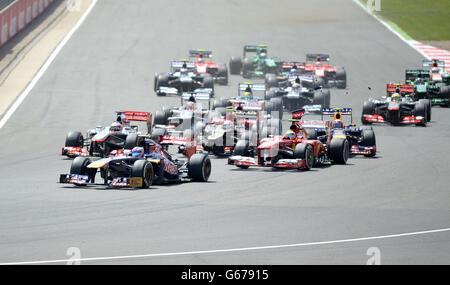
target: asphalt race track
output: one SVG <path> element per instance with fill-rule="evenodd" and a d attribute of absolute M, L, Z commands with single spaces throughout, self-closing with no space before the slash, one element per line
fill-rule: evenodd
<path fill-rule="evenodd" d="M 374 159 L 352 158 L 348 165 L 316 168 L 309 172 L 262 169 L 241 170 L 226 165 L 226 159 L 213 159 L 213 171 L 209 183 L 191 183 L 168 186 L 153 186 L 147 190 L 107 190 L 103 187 L 82 189 L 57 184 L 58 174 L 69 171 L 70 161 L 59 156 L 68 130 L 84 131 L 99 124 L 112 123 L 115 110 L 124 109 L 155 112 L 164 105 L 179 105 L 179 97 L 157 98 L 153 91 L 153 73 L 168 70 L 170 60 L 186 57 L 189 48 L 213 49 L 216 62 L 228 62 L 230 55 L 240 55 L 244 44 L 268 44 L 270 54 L 286 59 L 302 60 L 307 52 L 330 53 L 332 62 L 347 68 L 348 90 L 332 90 L 332 106 L 353 108 L 358 125 L 363 100 L 371 96 L 383 96 L 386 82 L 404 80 L 404 69 L 418 66 L 423 58 L 354 3 L 346 0 L 296 1 L 234 1 L 180 0 L 166 1 L 99 1 L 84 23 L 67 44 L 23 103 L 0 131 L 0 263 L 65 259 L 68 247 L 79 247 L 83 258 L 229 249 L 352 239 L 448 228 L 450 224 L 449 163 L 450 109 L 433 107 L 432 121 L 426 128 L 410 126 L 405 127 L 375 126 L 379 154 Z M 368 247 L 380 248 L 382 264 L 450 264 L 450 231 L 434 233 L 341 243 L 254 250 L 134 258 L 83 262 L 92 264 L 366 264 Z M 216 97 L 236 95 L 237 83 L 245 79 L 232 75 L 229 86 L 216 86 Z"/>

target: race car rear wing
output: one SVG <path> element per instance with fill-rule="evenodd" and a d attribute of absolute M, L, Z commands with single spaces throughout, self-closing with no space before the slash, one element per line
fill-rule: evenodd
<path fill-rule="evenodd" d="M 196 49 L 198 50 L 190 50 L 189 52 L 189 56 L 192 57 L 196 57 L 201 55 L 202 56 L 206 58 L 211 58 L 212 56 L 212 51 L 200 49 Z"/>
<path fill-rule="evenodd" d="M 253 91 L 266 91 L 266 88 L 264 83 L 253 83 L 248 82 L 244 83 L 239 83 L 238 86 L 238 92 L 240 96 L 241 91 L 244 91 L 248 89 L 249 88 Z"/>
<path fill-rule="evenodd" d="M 151 133 L 153 120 L 152 113 L 148 112 L 134 111 L 116 111 L 116 112 L 118 119 L 128 121 L 136 121 L 147 122 L 147 130 L 149 134 Z"/>
<path fill-rule="evenodd" d="M 294 67 L 295 66 L 299 69 L 304 69 L 305 66 L 305 62 L 298 62 L 292 61 L 294 62 L 283 62 L 282 61 L 281 66 L 284 71 L 288 71 Z"/>
<path fill-rule="evenodd" d="M 186 92 L 182 93 L 181 98 L 181 103 L 182 105 L 184 101 L 187 101 L 191 99 L 192 97 L 197 101 L 199 100 L 208 101 L 208 109 L 210 109 L 210 103 L 213 91 L 213 89 L 209 88 L 199 88 L 197 89 L 196 89 L 192 92 Z"/>
<path fill-rule="evenodd" d="M 195 68 L 195 63 L 191 61 L 183 60 L 179 60 L 177 61 L 171 61 L 171 70 L 174 71 L 181 69 L 183 66 L 183 64 L 186 64 L 186 68 L 189 70 L 194 70 Z"/>
<path fill-rule="evenodd" d="M 316 61 L 314 62 L 321 61 L 327 61 L 327 63 L 330 59 L 329 55 L 327 54 L 313 53 L 315 54 L 307 54 L 306 57 L 306 61 Z"/>
<path fill-rule="evenodd" d="M 423 60 L 422 62 L 422 66 L 425 67 L 434 67 L 445 68 L 445 62 L 441 60 L 435 59 L 431 59 L 433 60 Z M 433 66 L 434 65 L 436 66 Z"/>
<path fill-rule="evenodd" d="M 243 49 L 243 50 L 244 56 L 246 52 L 267 52 L 267 46 L 265 45 L 245 45 Z"/>
<path fill-rule="evenodd" d="M 405 70 L 405 80 L 409 80 L 413 81 L 418 78 L 429 79 L 430 79 L 430 72 L 429 70 L 419 69 L 413 70 L 409 69 L 411 70 Z"/>
<path fill-rule="evenodd" d="M 292 112 L 292 117 L 291 121 L 297 121 L 301 120 L 304 115 L 305 115 L 306 111 L 306 110 L 302 108 L 302 109 L 297 110 Z"/>
<path fill-rule="evenodd" d="M 324 115 L 334 116 L 335 118 L 340 120 L 342 115 L 347 115 L 351 116 L 351 123 L 353 123 L 352 116 L 352 109 L 350 108 L 323 108 L 322 113 L 322 120 Z"/>
<path fill-rule="evenodd" d="M 397 91 L 398 90 L 401 95 L 407 95 L 413 93 L 414 93 L 414 86 L 409 84 L 402 84 L 390 83 L 388 84 L 387 85 L 387 94 L 389 95 Z"/>

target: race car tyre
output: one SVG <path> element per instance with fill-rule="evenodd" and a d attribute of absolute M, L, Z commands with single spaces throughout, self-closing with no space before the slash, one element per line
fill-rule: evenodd
<path fill-rule="evenodd" d="M 269 100 L 273 98 L 277 98 L 277 94 L 275 90 L 271 90 L 267 91 L 267 92 L 265 96 L 265 99 L 269 101 Z"/>
<path fill-rule="evenodd" d="M 276 75 L 272 73 L 269 73 L 265 75 L 265 80 L 266 90 L 268 90 L 273 87 L 278 87 L 278 80 Z"/>
<path fill-rule="evenodd" d="M 212 108 L 213 110 L 219 107 L 225 107 L 223 103 L 223 100 L 221 99 L 215 99 L 213 102 Z"/>
<path fill-rule="evenodd" d="M 247 140 L 239 140 L 236 144 L 236 145 L 233 151 L 233 155 L 248 156 L 250 156 L 249 147 L 249 141 Z M 250 166 L 242 165 L 235 165 L 238 167 L 242 169 L 248 169 L 249 167 Z"/>
<path fill-rule="evenodd" d="M 450 107 L 450 86 L 443 86 L 440 88 L 439 97 L 442 99 L 446 99 L 447 101 L 446 103 L 441 105 L 443 107 Z"/>
<path fill-rule="evenodd" d="M 306 132 L 308 136 L 309 141 L 310 140 L 316 140 L 317 138 L 317 130 L 312 128 L 308 128 L 307 130 L 306 128 Z"/>
<path fill-rule="evenodd" d="M 211 162 L 208 156 L 209 155 L 203 154 L 198 153 L 194 155 L 193 154 L 188 163 L 188 175 L 193 181 L 202 182 L 207 182 L 210 176 L 211 172 Z"/>
<path fill-rule="evenodd" d="M 222 100 L 222 107 L 226 108 L 231 106 L 232 105 L 229 99 L 225 98 L 220 99 Z"/>
<path fill-rule="evenodd" d="M 268 102 L 266 101 L 264 105 L 266 106 L 264 106 L 264 110 L 267 114 L 271 114 L 272 111 L 276 110 L 274 105 L 273 102 L 268 101 Z"/>
<path fill-rule="evenodd" d="M 161 141 L 162 137 L 166 135 L 167 134 L 167 130 L 165 129 L 159 128 L 152 130 L 152 134 L 151 136 L 152 140 L 153 140 L 158 143 Z"/>
<path fill-rule="evenodd" d="M 153 167 L 151 163 L 145 160 L 136 160 L 132 166 L 131 173 L 131 177 L 137 177 L 142 178 L 142 183 L 143 181 L 141 188 L 145 189 L 150 187 L 152 185 L 154 178 L 154 172 Z"/>
<path fill-rule="evenodd" d="M 276 98 L 271 98 L 270 101 L 271 102 L 273 103 L 275 109 L 273 110 L 279 112 L 278 116 L 279 120 L 282 120 L 283 116 L 283 103 L 282 98 L 278 98 L 280 97 Z"/>
<path fill-rule="evenodd" d="M 168 118 L 172 116 L 173 112 L 171 107 L 165 106 L 163 106 L 162 109 L 163 113 L 164 111 L 165 117 L 166 122 Z"/>
<path fill-rule="evenodd" d="M 217 73 L 219 78 L 222 79 L 218 82 L 223 85 L 228 85 L 228 70 L 226 64 L 219 66 L 218 73 Z"/>
<path fill-rule="evenodd" d="M 243 63 L 242 72 L 242 76 L 245 78 L 251 78 L 252 76 L 253 67 L 253 63 L 250 58 L 245 58 Z"/>
<path fill-rule="evenodd" d="M 204 74 L 203 83 L 203 88 L 209 88 L 214 89 L 214 82 L 213 77 L 209 74 Z"/>
<path fill-rule="evenodd" d="M 76 157 L 72 162 L 70 170 L 70 174 L 74 174 L 85 175 L 87 174 L 88 170 L 87 166 L 91 163 L 91 160 L 89 158 L 85 157 Z"/>
<path fill-rule="evenodd" d="M 333 138 L 330 143 L 329 148 L 329 158 L 332 160 L 334 164 L 346 164 L 347 161 L 349 156 L 349 144 L 347 140 L 348 139 L 340 138 Z"/>
<path fill-rule="evenodd" d="M 237 142 L 233 152 L 233 155 L 248 156 L 249 156 L 249 141 L 244 139 L 242 139 Z"/>
<path fill-rule="evenodd" d="M 426 125 L 427 119 L 426 121 L 427 115 L 427 107 L 423 102 L 419 102 L 419 103 L 415 105 L 414 114 L 417 118 L 417 116 L 422 116 L 420 117 L 426 118 L 421 122 L 416 123 L 416 126 L 421 126 L 425 127 Z"/>
<path fill-rule="evenodd" d="M 373 115 L 375 112 L 375 106 L 373 102 L 369 101 L 365 101 L 363 104 L 362 116 L 361 118 L 362 124 L 366 125 L 371 124 L 373 123 L 364 119 L 364 115 Z"/>
<path fill-rule="evenodd" d="M 329 90 L 325 89 L 321 89 L 314 92 L 313 103 L 315 105 L 321 105 L 323 109 L 324 108 L 329 108 L 330 104 L 330 95 Z"/>
<path fill-rule="evenodd" d="M 338 68 L 336 72 L 336 79 L 338 82 L 337 88 L 341 89 L 345 89 L 346 87 L 346 71 L 342 68 Z"/>
<path fill-rule="evenodd" d="M 311 145 L 306 143 L 301 143 L 296 146 L 294 150 L 294 158 L 297 159 L 301 159 L 305 161 L 306 163 L 304 170 L 309 170 L 313 167 L 315 158 L 314 157 L 314 153 L 313 149 Z"/>
<path fill-rule="evenodd" d="M 80 133 L 82 132 L 74 131 L 70 131 L 67 135 L 66 137 L 65 144 L 66 147 L 83 147 L 84 139 L 82 134 Z"/>
<path fill-rule="evenodd" d="M 154 90 L 156 93 L 157 87 L 158 73 L 155 73 L 154 78 Z"/>
<path fill-rule="evenodd" d="M 157 125 L 167 125 L 167 119 L 166 115 L 164 111 L 156 111 L 155 115 L 155 119 L 154 123 Z"/>
<path fill-rule="evenodd" d="M 87 175 L 88 175 L 89 179 L 89 181 L 93 183 L 95 180 L 95 175 L 97 171 L 97 169 L 90 169 L 86 167 L 92 162 L 89 158 L 85 157 L 76 157 L 72 162 L 70 170 L 70 174 Z"/>
<path fill-rule="evenodd" d="M 159 89 L 159 87 L 168 87 L 169 83 L 169 76 L 166 74 L 158 74 L 157 77 L 155 87 L 156 90 L 155 91 Z M 158 91 L 157 95 L 162 96 L 166 95 L 164 94 L 166 93 L 159 93 Z"/>
<path fill-rule="evenodd" d="M 419 102 L 423 102 L 427 108 L 427 114 L 426 118 L 427 122 L 430 122 L 431 120 L 431 115 L 432 107 L 431 100 L 427 99 L 420 99 Z"/>
<path fill-rule="evenodd" d="M 373 130 L 374 129 L 362 129 L 362 136 L 361 145 L 364 146 L 369 146 L 371 147 L 376 146 L 376 141 L 375 134 Z M 363 156 L 368 157 L 372 157 L 376 155 L 376 151 L 375 150 L 369 154 L 366 154 Z"/>
<path fill-rule="evenodd" d="M 124 149 L 132 149 L 137 146 L 139 146 L 140 137 L 136 134 L 132 133 L 134 134 L 128 134 L 125 141 Z"/>
<path fill-rule="evenodd" d="M 239 75 L 241 71 L 242 67 L 242 61 L 240 57 L 231 57 L 229 62 L 230 70 L 230 74 L 235 75 Z"/>

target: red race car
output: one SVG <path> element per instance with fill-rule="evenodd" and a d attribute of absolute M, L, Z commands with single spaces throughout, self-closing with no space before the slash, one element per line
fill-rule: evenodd
<path fill-rule="evenodd" d="M 306 63 L 304 67 L 305 72 L 314 74 L 314 75 L 323 79 L 323 87 L 336 87 L 340 89 L 346 89 L 346 70 L 342 67 L 336 67 L 329 64 L 329 55 L 325 54 L 307 54 L 306 59 Z"/>
<path fill-rule="evenodd" d="M 252 166 L 282 168 L 289 168 L 309 170 L 317 163 L 333 162 L 345 164 L 347 160 L 349 151 L 349 145 L 346 139 L 340 138 L 333 139 L 328 146 L 324 145 L 321 141 L 308 139 L 306 132 L 300 124 L 300 121 L 306 110 L 293 111 L 292 124 L 289 131 L 283 136 L 271 136 L 257 140 L 256 157 L 252 156 L 249 150 L 249 141 L 242 140 L 237 143 L 232 156 L 228 160 L 228 164 L 236 166 L 240 168 L 246 169 Z"/>
<path fill-rule="evenodd" d="M 201 49 L 195 50 L 189 50 L 189 57 L 194 60 L 195 66 L 195 72 L 199 74 L 204 74 L 206 73 L 211 74 L 215 82 L 222 85 L 228 85 L 228 70 L 226 64 L 219 64 L 221 65 L 215 63 L 211 60 L 212 56 L 212 51 L 205 50 Z"/>

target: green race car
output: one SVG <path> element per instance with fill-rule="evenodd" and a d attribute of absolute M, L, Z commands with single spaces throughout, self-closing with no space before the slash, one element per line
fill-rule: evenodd
<path fill-rule="evenodd" d="M 405 83 L 414 86 L 414 98 L 419 99 L 429 99 L 432 105 L 439 105 L 443 107 L 450 107 L 450 87 L 447 83 L 449 82 L 438 82 L 431 80 L 430 71 L 422 69 L 418 69 L 416 70 L 406 70 L 405 75 Z"/>
<path fill-rule="evenodd" d="M 237 75 L 241 74 L 245 78 L 251 78 L 255 77 L 260 78 L 264 78 L 265 75 L 269 73 L 276 74 L 280 74 L 282 67 L 282 61 L 277 58 L 271 58 L 267 57 L 267 45 L 245 45 L 243 51 L 243 57 L 231 57 L 229 65 L 230 73 Z"/>

